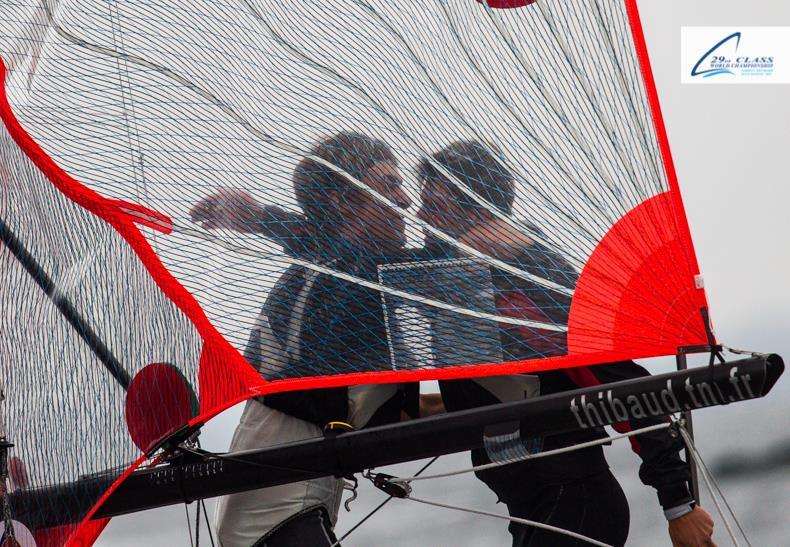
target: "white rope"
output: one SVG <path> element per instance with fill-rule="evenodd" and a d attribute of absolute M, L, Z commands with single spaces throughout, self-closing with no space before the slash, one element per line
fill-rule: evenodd
<path fill-rule="evenodd" d="M 581 540 L 600 547 L 613 547 L 609 545 L 583 535 L 546 524 L 525 519 L 469 508 L 445 504 L 413 497 L 401 498 L 428 505 L 465 512 L 478 515 L 491 517 L 543 529 L 565 535 Z"/>
<path fill-rule="evenodd" d="M 681 425 L 678 430 L 686 445 L 710 493 L 712 499 L 733 543 L 737 547 L 741 546 L 719 502 L 719 496 L 726 507 L 729 514 L 749 547 L 751 547 L 751 544 L 735 514 L 706 465 L 698 451 L 694 443 L 686 429 Z"/>
<path fill-rule="evenodd" d="M 672 424 L 667 422 L 612 436 L 570 446 L 547 451 L 522 457 L 500 462 L 494 462 L 454 471 L 432 475 L 418 476 L 390 479 L 394 483 L 409 483 L 414 481 L 443 478 L 504 466 L 523 461 L 556 455 L 586 448 L 600 445 L 625 438 L 649 432 L 669 428 Z"/>

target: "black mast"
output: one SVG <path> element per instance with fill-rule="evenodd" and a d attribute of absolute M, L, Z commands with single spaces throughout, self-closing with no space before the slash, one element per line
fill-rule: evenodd
<path fill-rule="evenodd" d="M 104 365 L 123 389 L 127 390 L 131 382 L 131 377 L 124 367 L 108 348 L 64 294 L 57 293 L 57 287 L 55 283 L 5 222 L 0 217 L 0 241 L 5 244 L 36 283 L 52 301 L 60 312 Z"/>

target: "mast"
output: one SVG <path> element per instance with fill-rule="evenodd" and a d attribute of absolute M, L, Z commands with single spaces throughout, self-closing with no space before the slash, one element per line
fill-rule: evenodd
<path fill-rule="evenodd" d="M 35 282 L 39 286 L 55 305 L 59 311 L 107 369 L 122 388 L 127 390 L 131 382 L 131 377 L 124 367 L 65 295 L 58 290 L 56 284 L 48 274 L 27 249 L 7 224 L 0 217 L 0 241 L 5 244 Z"/>

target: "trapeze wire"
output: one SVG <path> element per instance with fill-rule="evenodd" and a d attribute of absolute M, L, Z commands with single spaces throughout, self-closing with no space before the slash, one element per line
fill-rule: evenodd
<path fill-rule="evenodd" d="M 693 441 L 685 428 L 679 423 L 678 430 L 698 468 L 719 514 L 731 539 L 736 547 L 740 546 L 736 536 L 720 504 L 719 497 L 726 507 L 729 514 L 749 547 L 752 546 L 742 526 L 723 493 L 716 482 L 698 451 Z"/>

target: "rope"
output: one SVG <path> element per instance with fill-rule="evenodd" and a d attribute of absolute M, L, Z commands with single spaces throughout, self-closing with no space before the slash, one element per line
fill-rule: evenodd
<path fill-rule="evenodd" d="M 740 546 L 736 536 L 719 502 L 719 496 L 726 507 L 729 515 L 735 523 L 746 543 L 750 547 L 752 547 L 743 528 L 721 490 L 704 462 L 687 430 L 681 425 L 678 430 L 691 454 L 710 493 L 712 499 L 733 543 L 736 547 Z"/>
<path fill-rule="evenodd" d="M 547 530 L 572 537 L 600 547 L 613 547 L 609 545 L 583 535 L 542 523 L 525 519 L 488 512 L 475 509 L 439 503 L 409 496 L 404 498 L 416 502 L 443 508 L 455 510 L 463 512 L 496 518 Z"/>
<path fill-rule="evenodd" d="M 188 504 L 185 503 L 184 506 L 187 525 L 190 542 L 190 546 L 195 547 L 195 545 L 193 539 L 191 524 L 190 516 L 188 512 Z"/>
<path fill-rule="evenodd" d="M 414 481 L 450 477 L 503 466 L 522 461 L 551 456 L 600 445 L 625 438 L 653 431 L 670 428 L 671 423 L 662 423 L 621 434 L 561 448 L 500 462 L 495 462 L 444 473 L 419 477 L 417 476 L 392 479 L 391 482 L 404 484 Z"/>
<path fill-rule="evenodd" d="M 204 519 L 206 524 L 207 529 L 210 541 L 212 547 L 216 547 L 211 529 L 211 525 L 207 510 L 205 504 L 205 500 L 201 498 L 200 503 L 203 508 Z"/>
<path fill-rule="evenodd" d="M 345 540 L 349 535 L 355 531 L 365 522 L 377 512 L 394 497 L 390 495 L 375 508 L 359 521 L 332 545 L 331 547 L 339 547 L 340 543 Z M 414 476 L 418 476 L 434 463 L 440 456 L 436 456 L 423 466 Z"/>

